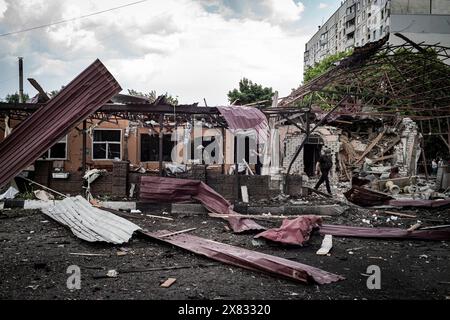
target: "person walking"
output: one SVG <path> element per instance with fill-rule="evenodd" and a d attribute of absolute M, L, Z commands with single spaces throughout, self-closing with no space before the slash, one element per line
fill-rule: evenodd
<path fill-rule="evenodd" d="M 433 158 L 432 163 L 432 174 L 433 176 L 437 176 L 438 167 L 438 163 L 435 158 L 434 160 Z"/>
<path fill-rule="evenodd" d="M 326 149 L 324 153 L 320 156 L 319 160 L 316 165 L 316 172 L 317 174 L 321 173 L 321 176 L 314 189 L 318 190 L 318 189 L 323 182 L 325 182 L 327 191 L 331 196 L 331 191 L 329 179 L 329 173 L 332 167 L 332 163 L 331 150 L 327 149 Z"/>

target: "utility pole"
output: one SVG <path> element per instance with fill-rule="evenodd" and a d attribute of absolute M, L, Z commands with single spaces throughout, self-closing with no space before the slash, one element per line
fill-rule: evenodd
<path fill-rule="evenodd" d="M 23 84 L 23 58 L 21 57 L 18 58 L 19 62 L 19 101 L 20 103 L 24 103 L 24 99 Z"/>

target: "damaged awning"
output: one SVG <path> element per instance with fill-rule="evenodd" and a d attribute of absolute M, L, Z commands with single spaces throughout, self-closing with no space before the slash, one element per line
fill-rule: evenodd
<path fill-rule="evenodd" d="M 278 257 L 234 246 L 229 245 L 187 234 L 180 234 L 169 236 L 164 236 L 172 233 L 168 231 L 160 231 L 156 232 L 142 232 L 151 238 L 159 240 L 221 262 L 248 269 L 254 271 L 261 271 L 269 274 L 273 274 L 304 283 L 311 283 L 326 284 L 335 282 L 346 279 L 342 276 L 338 275 L 310 266 L 293 261 Z"/>
<path fill-rule="evenodd" d="M 161 202 L 182 202 L 189 201 L 194 199 L 199 201 L 211 212 L 226 215 L 238 214 L 233 211 L 231 203 L 203 182 L 196 180 L 156 177 L 146 176 L 141 177 L 139 198 L 144 201 Z M 251 230 L 264 230 L 266 229 L 250 219 L 231 217 L 226 218 L 234 232 L 238 233 Z"/>
<path fill-rule="evenodd" d="M 66 198 L 61 201 L 56 201 L 51 205 L 42 210 L 43 213 L 60 223 L 70 228 L 74 235 L 81 239 L 91 242 L 101 241 L 116 244 L 120 244 L 128 242 L 134 232 L 142 228 L 125 219 L 103 210 L 93 207 L 87 200 L 80 196 L 70 198 Z"/>
<path fill-rule="evenodd" d="M 264 113 L 258 109 L 253 107 L 237 106 L 226 106 L 222 107 L 216 107 L 220 113 L 224 118 L 228 125 L 231 130 L 235 133 L 239 130 L 248 130 L 252 129 L 256 131 L 258 138 L 259 143 L 266 143 L 269 133 L 269 127 L 267 119 Z"/>
<path fill-rule="evenodd" d="M 71 82 L 57 95 L 14 129 L 11 134 L 0 143 L 0 188 L 4 185 L 37 159 L 72 128 L 92 114 L 117 93 L 121 91 L 121 87 L 99 59 L 97 60 Z"/>

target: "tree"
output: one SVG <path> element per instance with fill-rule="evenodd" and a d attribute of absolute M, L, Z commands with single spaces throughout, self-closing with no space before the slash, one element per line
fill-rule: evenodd
<path fill-rule="evenodd" d="M 128 89 L 128 91 L 129 95 L 148 99 L 150 103 L 153 103 L 158 97 L 158 96 L 155 90 L 153 90 L 148 93 L 143 93 L 139 91 L 137 91 L 133 89 Z M 178 105 L 179 101 L 178 100 L 178 96 L 174 97 L 166 92 L 165 96 L 166 100 L 169 104 L 174 106 Z"/>
<path fill-rule="evenodd" d="M 244 78 L 239 81 L 239 89 L 234 89 L 228 92 L 228 99 L 230 103 L 237 101 L 242 105 L 253 103 L 261 101 L 268 101 L 261 104 L 267 107 L 271 105 L 271 100 L 274 94 L 272 88 L 268 87 L 264 87 L 261 85 L 254 83 L 246 78 Z"/>
<path fill-rule="evenodd" d="M 338 53 L 328 56 L 318 63 L 317 63 L 312 67 L 308 67 L 304 72 L 304 84 L 307 84 L 308 82 L 324 73 L 332 67 L 336 62 L 341 60 L 346 57 L 350 56 L 352 54 L 352 50 Z"/>
<path fill-rule="evenodd" d="M 19 103 L 20 99 L 19 98 L 19 93 L 15 92 L 17 93 L 12 94 L 8 94 L 5 98 L 4 100 L 8 103 Z M 24 102 L 28 101 L 29 99 L 29 95 L 25 93 L 23 95 Z"/>

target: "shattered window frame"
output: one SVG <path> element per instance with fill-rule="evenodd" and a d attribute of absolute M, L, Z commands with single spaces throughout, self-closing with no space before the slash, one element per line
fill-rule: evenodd
<path fill-rule="evenodd" d="M 91 152 L 92 156 L 92 160 L 97 161 L 112 161 L 116 159 L 118 157 L 113 157 L 111 152 L 110 151 L 110 145 L 119 145 L 119 155 L 118 159 L 121 160 L 122 158 L 122 129 L 104 128 L 97 128 L 93 130 L 92 141 L 92 148 Z M 97 131 L 119 131 L 120 133 L 120 140 L 118 141 L 114 140 L 110 140 L 102 139 L 105 141 L 96 141 L 95 138 L 95 132 Z M 99 146 L 100 145 L 104 145 L 105 158 L 96 157 L 95 146 Z"/>

